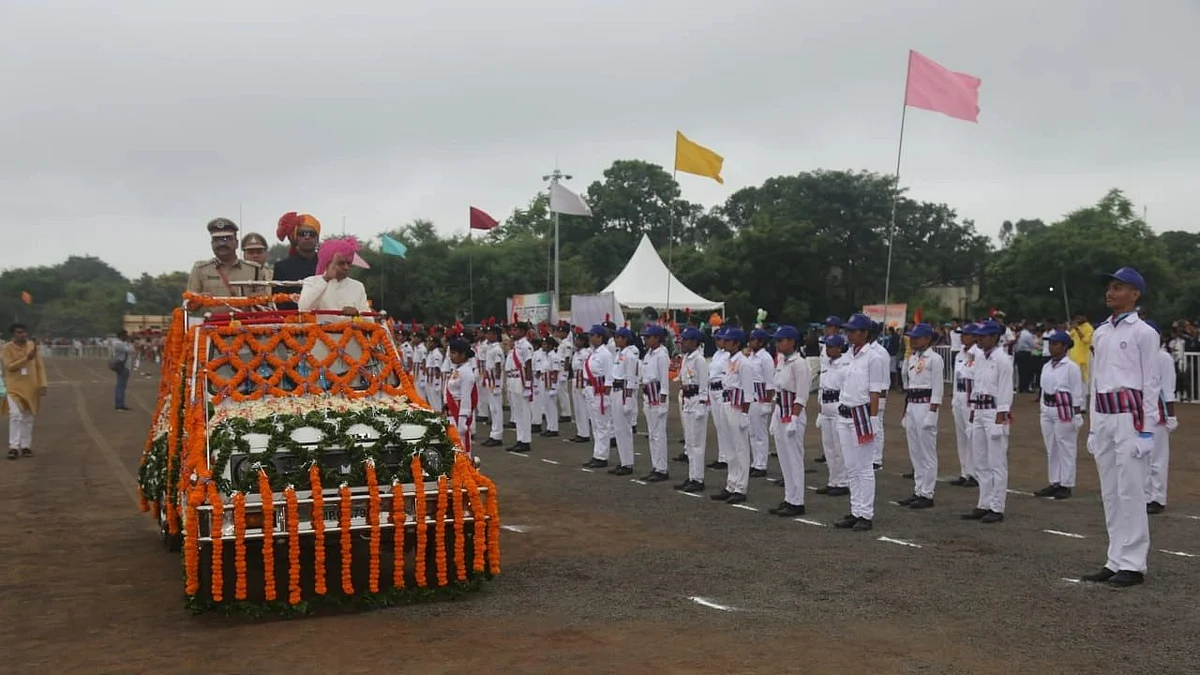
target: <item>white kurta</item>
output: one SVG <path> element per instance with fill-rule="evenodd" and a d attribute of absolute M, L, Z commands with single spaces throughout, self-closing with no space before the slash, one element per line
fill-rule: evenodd
<path fill-rule="evenodd" d="M 347 307 L 353 307 L 360 312 L 370 311 L 364 284 L 349 277 L 339 280 L 327 281 L 321 276 L 315 275 L 304 279 L 298 305 L 300 311 L 340 311 Z M 321 321 L 337 321 L 340 317 L 332 316 L 322 316 Z"/>

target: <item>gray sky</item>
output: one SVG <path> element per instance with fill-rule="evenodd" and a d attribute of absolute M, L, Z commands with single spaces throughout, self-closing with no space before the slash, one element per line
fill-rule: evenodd
<path fill-rule="evenodd" d="M 1119 186 L 1147 208 L 1152 228 L 1198 230 L 1193 190 L 1200 181 L 1199 5 L 1193 0 L 1098 4 L 1079 0 L 992 3 L 903 0 L 854 3 L 751 0 L 359 1 L 271 0 L 61 2 L 57 0 L 7 0 L 0 4 L 0 147 L 0 268 L 56 263 L 70 254 L 98 255 L 128 275 L 184 269 L 208 252 L 204 222 L 215 216 L 243 217 L 242 230 L 272 235 L 278 215 L 291 210 L 313 213 L 334 233 L 346 216 L 349 232 L 368 237 L 417 217 L 433 219 L 443 232 L 465 231 L 469 204 L 501 218 L 530 199 L 556 161 L 577 178 L 567 185 L 580 192 L 617 158 L 641 158 L 671 167 L 675 129 L 725 155 L 725 185 L 681 174 L 684 197 L 710 206 L 770 176 L 820 168 L 894 171 L 908 48 L 983 79 L 978 126 L 917 109 L 908 113 L 901 181 L 919 199 L 947 202 L 993 236 L 1004 219 L 1055 219 Z"/>

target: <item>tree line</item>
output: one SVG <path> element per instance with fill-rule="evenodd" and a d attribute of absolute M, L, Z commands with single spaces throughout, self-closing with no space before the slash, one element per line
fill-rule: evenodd
<path fill-rule="evenodd" d="M 726 302 L 728 315 L 749 323 L 761 307 L 772 321 L 804 323 L 884 301 L 889 229 L 896 208 L 890 297 L 932 320 L 948 320 L 952 313 L 930 294 L 930 287 L 979 285 L 981 299 L 968 310 L 976 316 L 1001 308 L 1010 318 L 1063 319 L 1065 294 L 1072 314 L 1084 313 L 1097 320 L 1106 314 L 1097 275 L 1126 264 L 1140 268 L 1149 283 L 1148 312 L 1164 319 L 1200 314 L 1200 234 L 1176 231 L 1155 234 L 1137 214 L 1134 204 L 1118 189 L 1052 223 L 1029 218 L 1003 222 L 998 242 L 981 234 L 947 204 L 913 200 L 884 173 L 820 170 L 776 177 L 732 193 L 724 203 L 708 209 L 683 199 L 677 181 L 661 166 L 638 160 L 617 160 L 583 191 L 593 216 L 560 216 L 561 285 L 564 307 L 572 294 L 597 293 L 622 270 L 644 232 L 665 258 L 670 243 L 673 270 L 680 281 L 702 295 Z M 516 209 L 490 232 L 439 234 L 451 228 L 420 219 L 382 232 L 408 245 L 404 259 L 381 254 L 376 237 L 361 254 L 373 268 L 355 271 L 374 303 L 399 318 L 427 323 L 502 317 L 507 296 L 552 290 L 553 217 L 544 191 Z M 124 313 L 161 314 L 175 306 L 186 283 L 186 271 L 128 279 L 98 258 L 72 257 L 56 266 L 12 269 L 0 273 L 0 312 L 33 323 L 42 335 L 95 336 L 115 332 Z M 21 302 L 23 290 L 37 299 L 31 306 Z M 272 260 L 287 254 L 284 246 L 275 246 Z M 126 291 L 134 292 L 138 304 L 126 305 Z"/>

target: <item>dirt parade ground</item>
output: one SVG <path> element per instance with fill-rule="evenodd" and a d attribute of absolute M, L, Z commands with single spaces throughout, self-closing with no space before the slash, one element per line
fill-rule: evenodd
<path fill-rule="evenodd" d="M 976 490 L 939 484 L 934 509 L 913 512 L 887 502 L 910 495 L 912 484 L 899 476 L 910 469 L 896 405 L 890 406 L 884 470 L 880 472 L 874 532 L 840 531 L 827 526 L 848 512 L 847 498 L 807 494 L 807 514 L 800 520 L 767 515 L 783 491 L 765 479 L 752 479 L 748 503 L 732 507 L 670 489 L 686 472 L 683 464 L 671 463 L 672 482 L 651 484 L 580 469 L 591 447 L 537 437 L 528 456 L 481 448 L 482 469 L 497 482 L 501 497 L 503 572 L 480 593 L 452 602 L 290 619 L 188 614 L 184 607 L 181 557 L 163 550 L 152 518 L 137 511 L 135 475 L 154 403 L 155 379 L 136 376 L 130 387 L 131 413 L 113 411 L 110 374 L 102 360 L 46 360 L 52 384 L 35 431 L 35 458 L 0 462 L 0 673 L 696 673 L 1200 673 L 1200 406 L 1179 406 L 1180 429 L 1173 437 L 1168 510 L 1152 518 L 1152 551 L 1145 585 L 1122 590 L 1073 581 L 1104 564 L 1106 540 L 1095 465 L 1081 448 L 1076 497 L 1058 502 L 1030 495 L 1047 481 L 1034 397 L 1019 395 L 1010 451 L 1010 495 L 1005 523 L 988 525 L 958 519 L 975 504 Z M 806 438 L 809 487 L 824 483 L 817 429 L 810 423 Z M 944 478 L 956 470 L 951 420 L 945 415 L 938 444 Z M 638 435 L 638 476 L 649 471 L 645 435 Z M 677 408 L 670 421 L 671 455 L 680 452 Z M 723 487 L 724 472 L 707 472 L 709 492 Z"/>

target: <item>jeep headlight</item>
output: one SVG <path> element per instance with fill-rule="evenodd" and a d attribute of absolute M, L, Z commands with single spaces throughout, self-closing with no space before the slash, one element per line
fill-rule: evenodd
<path fill-rule="evenodd" d="M 423 469 L 428 475 L 433 476 L 440 475 L 443 471 L 443 463 L 441 455 L 437 452 L 435 448 L 427 447 L 421 454 L 421 461 Z"/>
<path fill-rule="evenodd" d="M 251 456 L 245 455 L 231 460 L 231 473 L 233 482 L 237 485 L 244 484 L 257 470 L 257 463 Z"/>

